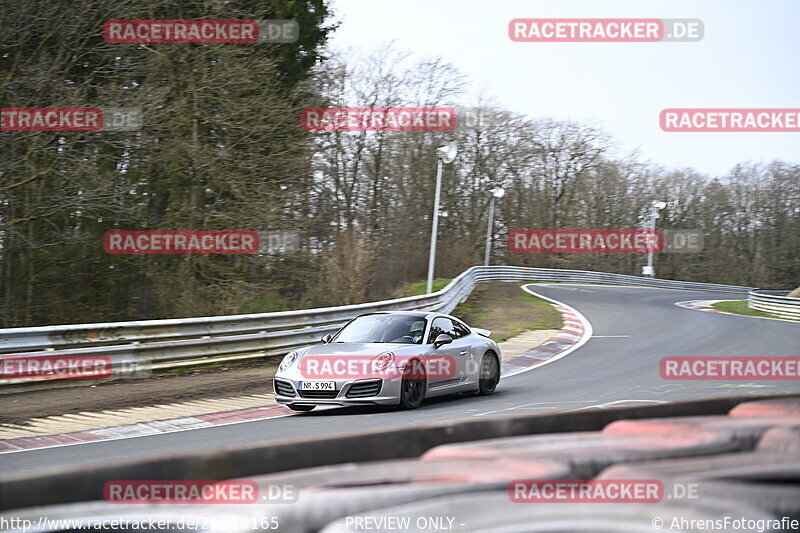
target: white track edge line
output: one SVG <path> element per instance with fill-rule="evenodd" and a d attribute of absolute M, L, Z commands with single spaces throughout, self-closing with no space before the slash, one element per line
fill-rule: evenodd
<path fill-rule="evenodd" d="M 751 318 L 780 321 L 798 324 L 800 321 L 773 317 L 763 317 L 750 315 L 746 315 L 713 309 L 692 307 L 680 305 L 681 304 L 692 303 L 698 301 L 706 301 L 704 300 L 687 300 L 689 301 L 674 302 L 675 306 L 685 309 L 704 312 L 713 312 L 721 314 L 736 316 L 747 318 Z M 719 300 L 719 302 L 736 301 L 742 301 L 741 299 L 739 300 Z"/>
<path fill-rule="evenodd" d="M 591 338 L 593 331 L 591 323 L 582 314 L 572 307 L 552 298 L 539 294 L 528 288 L 529 286 L 537 284 L 532 283 L 521 286 L 522 290 L 530 294 L 548 301 L 565 309 L 574 314 L 583 326 L 584 330 L 583 335 L 576 343 L 566 350 L 534 366 L 522 368 L 500 377 L 503 379 L 527 372 L 557 361 L 573 352 L 585 344 Z"/>

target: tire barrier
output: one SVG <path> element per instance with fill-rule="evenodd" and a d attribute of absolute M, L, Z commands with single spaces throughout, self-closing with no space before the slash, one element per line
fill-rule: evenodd
<path fill-rule="evenodd" d="M 764 451 L 771 451 L 791 453 L 800 453 L 800 428 L 796 427 L 779 427 L 768 430 L 759 441 L 757 449 Z"/>
<path fill-rule="evenodd" d="M 739 405 L 730 411 L 729 416 L 734 417 L 770 417 L 793 416 L 800 417 L 800 403 L 789 400 L 778 399 L 776 400 L 767 400 L 747 402 Z"/>
<path fill-rule="evenodd" d="M 774 481 L 789 480 L 793 481 L 800 480 L 800 454 L 785 454 L 777 452 L 753 451 L 699 458 L 675 459 L 629 464 L 620 464 L 609 467 L 598 476 L 599 479 L 668 479 L 672 481 L 697 480 L 749 480 L 754 482 L 760 480 Z"/>
<path fill-rule="evenodd" d="M 694 485 L 697 498 L 722 497 L 749 503 L 776 515 L 800 518 L 800 454 L 795 453 L 760 451 L 681 460 L 665 460 L 659 462 L 615 465 L 602 472 L 597 479 L 659 479 L 663 481 L 665 494 L 674 494 L 676 486 L 683 487 Z"/>
<path fill-rule="evenodd" d="M 297 493 L 297 502 L 278 506 L 270 510 L 281 524 L 281 532 L 302 533 L 314 533 L 344 514 L 356 514 L 378 508 L 397 505 L 462 493 L 505 490 L 512 481 L 520 476 L 533 479 L 558 479 L 571 478 L 576 475 L 566 464 L 547 460 L 522 460 L 496 459 L 476 463 L 471 461 L 454 459 L 421 462 L 417 460 L 383 461 L 360 464 L 349 464 L 309 469 L 253 478 L 264 491 L 270 487 L 291 486 Z"/>
<path fill-rule="evenodd" d="M 95 500 L 102 494 L 103 484 L 110 479 L 230 479 L 332 464 L 418 457 L 435 446 L 460 442 L 515 436 L 583 431 L 597 431 L 617 420 L 675 416 L 724 414 L 743 401 L 776 397 L 772 395 L 756 396 L 744 397 L 718 397 L 660 404 L 621 406 L 598 410 L 585 410 L 571 413 L 507 415 L 415 425 L 402 428 L 333 436 L 323 440 L 313 438 L 276 441 L 265 444 L 231 445 L 223 449 L 205 451 L 190 455 L 175 455 L 132 462 L 116 461 L 77 468 L 66 464 L 55 470 L 34 469 L 9 475 L 0 474 L 0 510 L 29 506 Z"/>
<path fill-rule="evenodd" d="M 569 465 L 577 478 L 592 478 L 605 468 L 613 464 L 653 460 L 657 459 L 699 456 L 737 451 L 742 449 L 742 445 L 728 435 L 712 432 L 694 431 L 690 433 L 664 437 L 655 437 L 647 435 L 610 435 L 599 432 L 586 432 L 486 440 L 475 443 L 439 446 L 429 451 L 422 457 L 423 461 L 450 459 L 473 460 L 477 465 L 500 454 L 507 459 L 525 460 L 539 459 L 561 461 Z"/>
<path fill-rule="evenodd" d="M 724 416 L 711 416 L 707 417 L 679 417 L 667 420 L 659 419 L 614 422 L 604 429 L 603 433 L 613 435 L 636 434 L 647 434 L 657 438 L 661 436 L 665 438 L 679 432 L 690 432 L 698 430 L 714 431 L 729 436 L 739 442 L 744 449 L 752 449 L 765 432 L 775 427 L 800 427 L 800 417 L 755 417 L 751 418 Z"/>
<path fill-rule="evenodd" d="M 566 533 L 578 532 L 653 533 L 655 518 L 660 518 L 663 524 L 668 524 L 676 518 L 700 522 L 722 520 L 726 516 L 741 516 L 751 520 L 765 520 L 773 517 L 769 514 L 742 504 L 723 500 L 709 500 L 687 504 L 666 503 L 662 504 L 546 503 L 524 504 L 510 502 L 506 494 L 486 492 L 432 500 L 409 505 L 383 509 L 378 512 L 351 518 L 349 524 L 355 523 L 356 518 L 366 519 L 370 518 L 379 523 L 381 518 L 408 517 L 409 526 L 403 532 L 428 533 L 432 530 L 425 527 L 433 518 L 454 518 L 467 526 L 453 530 L 465 529 L 471 533 Z M 352 533 L 353 527 L 348 527 L 348 519 L 341 519 L 323 528 L 322 533 Z M 396 529 L 378 527 L 371 530 L 377 533 L 396 533 Z M 686 532 L 702 531 L 695 528 L 677 528 L 671 530 Z M 732 528 L 719 528 L 714 531 L 737 531 Z"/>
<path fill-rule="evenodd" d="M 750 480 L 738 482 L 734 481 L 706 481 L 698 484 L 698 488 L 705 497 L 722 498 L 742 502 L 747 502 L 751 505 L 756 505 L 761 509 L 771 513 L 775 516 L 785 516 L 791 519 L 800 521 L 800 486 L 777 482 L 759 481 L 755 483 Z"/>
<path fill-rule="evenodd" d="M 647 478 L 654 476 L 665 481 L 666 492 L 675 485 L 697 482 L 700 497 L 708 495 L 755 503 L 761 508 L 778 515 L 800 518 L 800 428 L 800 401 L 777 399 L 742 403 L 731 410 L 728 416 L 679 418 L 670 420 L 646 420 L 615 422 L 605 429 L 608 433 L 635 431 L 637 427 L 649 432 L 663 430 L 670 431 L 670 422 L 674 423 L 671 430 L 696 426 L 730 435 L 749 448 L 756 448 L 754 452 L 718 455 L 702 459 L 668 460 L 658 462 L 616 465 L 601 473 L 598 478 Z"/>
<path fill-rule="evenodd" d="M 197 454 L 155 462 L 121 463 L 93 473 L 96 493 L 110 479 L 249 479 L 265 493 L 272 487 L 291 486 L 296 499 L 245 505 L 120 505 L 94 501 L 6 510 L 0 520 L 16 517 L 78 518 L 85 520 L 100 516 L 123 519 L 150 514 L 167 517 L 177 531 L 180 519 L 220 516 L 212 531 L 266 531 L 265 520 L 277 519 L 281 533 L 329 533 L 361 531 L 385 531 L 466 531 L 480 533 L 602 531 L 651 533 L 660 527 L 674 531 L 743 531 L 742 521 L 762 524 L 759 531 L 781 531 L 785 520 L 800 518 L 800 452 L 775 448 L 788 442 L 796 444 L 800 416 L 789 416 L 800 395 L 727 398 L 547 415 L 528 415 L 407 428 L 401 431 L 356 434 L 319 441 L 288 441 L 240 451 L 232 446 L 215 455 Z M 650 503 L 556 503 L 550 502 L 516 503 L 509 482 L 522 479 L 554 484 L 559 480 L 594 479 L 593 483 L 645 480 L 662 486 L 660 498 Z M 56 475 L 49 473 L 37 479 L 18 474 L 17 483 L 0 480 L 3 502 L 24 500 L 26 490 L 34 498 L 48 495 L 34 490 L 49 481 L 61 490 L 85 491 L 86 472 L 76 469 Z M 741 416 L 747 412 L 764 413 L 765 404 L 778 409 L 781 416 Z M 318 466 L 304 469 L 295 465 L 314 461 Z M 386 460 L 405 453 L 406 460 Z M 266 473 L 240 476 L 245 471 Z"/>

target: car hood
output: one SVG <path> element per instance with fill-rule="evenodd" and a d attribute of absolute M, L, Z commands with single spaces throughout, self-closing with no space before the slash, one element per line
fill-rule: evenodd
<path fill-rule="evenodd" d="M 399 356 L 407 356 L 425 354 L 431 346 L 414 344 L 392 343 L 333 343 L 313 345 L 306 350 L 302 355 L 299 364 L 302 369 L 303 365 L 303 358 L 309 355 L 320 356 L 351 356 L 374 357 L 389 351 Z"/>

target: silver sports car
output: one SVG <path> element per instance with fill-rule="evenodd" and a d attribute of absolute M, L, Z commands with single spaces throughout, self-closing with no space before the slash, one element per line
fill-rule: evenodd
<path fill-rule="evenodd" d="M 469 327 L 453 316 L 431 312 L 379 312 L 359 316 L 351 320 L 334 335 L 325 335 L 320 344 L 290 352 L 284 357 L 274 378 L 275 400 L 297 411 L 309 411 L 318 405 L 398 405 L 406 410 L 418 407 L 424 398 L 464 392 L 486 395 L 493 393 L 500 379 L 500 351 L 497 344 L 489 338 L 491 332 Z"/>

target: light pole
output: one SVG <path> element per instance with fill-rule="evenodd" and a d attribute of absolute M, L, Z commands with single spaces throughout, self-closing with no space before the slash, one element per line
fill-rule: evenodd
<path fill-rule="evenodd" d="M 666 203 L 662 201 L 652 201 L 651 206 L 649 228 L 651 232 L 655 230 L 656 223 L 656 219 L 660 218 L 659 210 L 666 208 Z M 647 241 L 651 243 L 648 247 L 648 260 L 647 265 L 643 267 L 643 275 L 653 277 L 655 276 L 653 261 L 652 236 Z"/>
<path fill-rule="evenodd" d="M 501 199 L 504 195 L 504 189 L 497 187 L 490 190 L 491 196 L 489 205 L 488 222 L 485 252 L 484 266 L 489 266 L 490 252 L 493 233 L 493 225 L 494 207 L 495 199 Z"/>
<path fill-rule="evenodd" d="M 433 278 L 435 266 L 435 257 L 437 237 L 440 196 L 441 182 L 443 169 L 443 165 L 452 163 L 455 159 L 457 152 L 457 148 L 454 141 L 445 146 L 439 147 L 436 152 L 437 158 L 437 167 L 435 193 L 431 240 L 429 258 L 427 286 L 427 293 L 431 294 L 433 286 Z"/>

